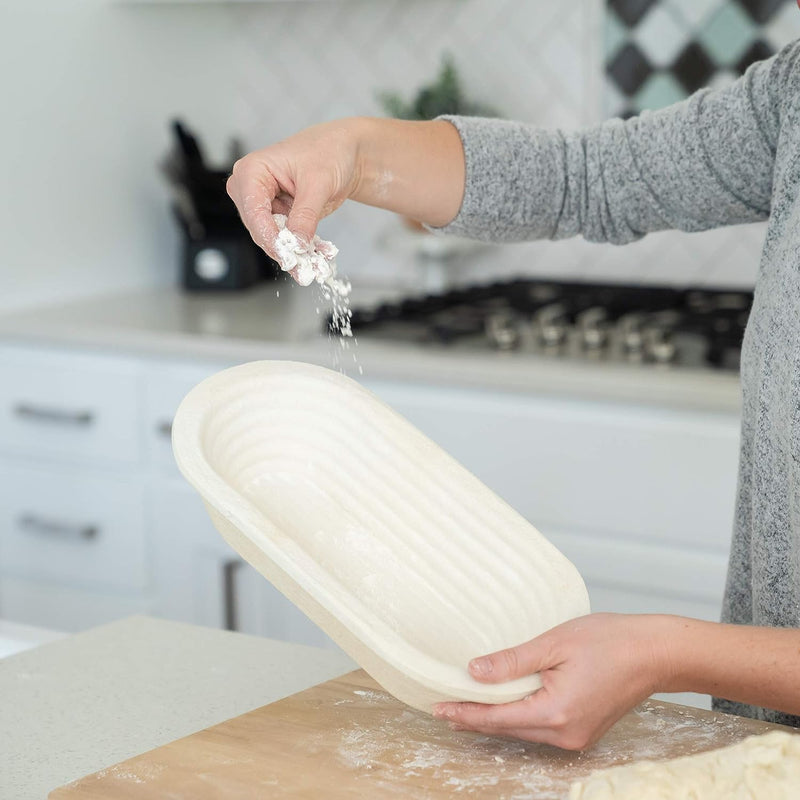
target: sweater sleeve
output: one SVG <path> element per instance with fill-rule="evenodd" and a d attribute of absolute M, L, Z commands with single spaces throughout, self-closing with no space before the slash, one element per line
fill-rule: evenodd
<path fill-rule="evenodd" d="M 670 229 L 694 231 L 767 219 L 770 212 L 774 163 L 780 127 L 780 98 L 790 82 L 784 79 L 800 48 L 796 43 L 769 60 L 753 65 L 741 79 L 723 90 L 702 90 L 680 104 L 623 121 L 616 118 L 581 132 L 567 133 L 510 121 L 463 117 L 444 117 L 457 128 L 465 148 L 466 186 L 461 209 L 453 222 L 441 230 L 493 242 L 568 238 L 579 234 L 591 241 L 621 244 L 636 240 L 649 232 Z"/>

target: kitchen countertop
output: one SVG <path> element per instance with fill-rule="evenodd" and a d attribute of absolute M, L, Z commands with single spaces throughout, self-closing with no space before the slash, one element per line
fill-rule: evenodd
<path fill-rule="evenodd" d="M 363 334 L 357 344 L 347 340 L 346 348 L 320 331 L 327 306 L 316 286 L 303 288 L 289 281 L 278 281 L 241 293 L 187 293 L 173 286 L 95 298 L 0 315 L 0 341 L 18 344 L 77 347 L 135 355 L 211 361 L 227 364 L 263 359 L 289 359 L 338 368 L 352 376 L 372 380 L 390 380 L 607 401 L 655 404 L 659 406 L 739 414 L 741 404 L 738 375 L 727 372 L 557 360 L 523 353 L 480 352 L 452 347 L 421 346 L 409 343 L 372 340 Z M 399 293 L 355 286 L 352 302 L 355 307 L 393 298 Z"/>
<path fill-rule="evenodd" d="M 59 640 L 0 660 L 0 799 L 41 800 L 55 787 L 112 764 L 279 699 L 356 668 L 345 655 L 331 651 L 145 617 L 132 617 Z"/>

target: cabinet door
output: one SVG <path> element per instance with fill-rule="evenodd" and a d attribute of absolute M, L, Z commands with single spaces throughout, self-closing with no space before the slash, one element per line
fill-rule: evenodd
<path fill-rule="evenodd" d="M 201 381 L 225 367 L 225 365 L 184 366 L 180 365 L 159 365 L 148 367 L 145 376 L 144 423 L 144 439 L 148 460 L 153 467 L 173 477 L 179 476 L 172 452 L 171 439 L 171 429 L 173 417 L 180 403 L 188 392 Z"/>
<path fill-rule="evenodd" d="M 240 561 L 239 557 L 225 542 L 213 526 L 199 495 L 179 479 L 169 480 L 157 480 L 149 487 L 149 507 L 154 583 L 157 613 L 167 618 L 214 627 L 226 627 L 226 586 L 231 568 Z"/>
<path fill-rule="evenodd" d="M 555 543 L 577 566 L 587 582 L 594 607 L 633 612 L 654 608 L 679 614 L 691 609 L 706 617 L 718 618 L 725 579 L 737 480 L 739 420 L 736 415 L 683 411 L 619 404 L 565 400 L 467 390 L 405 386 L 376 382 L 369 387 L 462 463 Z"/>
<path fill-rule="evenodd" d="M 425 432 L 539 528 L 560 527 L 708 548 L 727 552 L 731 534 L 738 465 L 739 421 L 737 415 L 596 402 L 584 402 L 477 391 L 376 383 L 370 388 Z"/>
<path fill-rule="evenodd" d="M 134 475 L 98 473 L 94 471 L 0 462 L 0 572 L 79 587 L 112 588 L 126 591 L 145 590 L 148 584 L 148 570 L 145 538 L 144 495 L 141 479 Z"/>
<path fill-rule="evenodd" d="M 152 488 L 152 522 L 157 613 L 168 618 L 217 627 L 299 643 L 338 649 L 328 637 L 259 573 L 243 561 L 214 528 L 199 496 L 189 487 L 177 481 L 159 481 Z"/>
<path fill-rule="evenodd" d="M 341 652 L 340 648 L 314 623 L 267 581 L 258 571 L 243 562 L 234 579 L 236 604 L 234 615 L 237 630 L 248 633 L 285 641 L 314 646 Z"/>
<path fill-rule="evenodd" d="M 124 359 L 38 349 L 0 347 L 0 364 L 4 378 L 0 385 L 0 446 L 7 453 L 72 461 L 120 463 L 133 464 L 141 460 L 141 444 L 139 436 L 141 383 L 137 365 Z"/>

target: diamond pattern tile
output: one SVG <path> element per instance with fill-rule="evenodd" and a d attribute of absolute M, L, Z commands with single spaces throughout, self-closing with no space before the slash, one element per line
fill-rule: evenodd
<path fill-rule="evenodd" d="M 704 49 L 693 41 L 683 51 L 673 65 L 672 71 L 676 78 L 683 87 L 686 93 L 690 94 L 707 85 L 714 73 L 716 68 Z"/>
<path fill-rule="evenodd" d="M 687 26 L 691 29 L 697 29 L 715 12 L 725 3 L 731 0 L 662 0 L 663 3 Z"/>
<path fill-rule="evenodd" d="M 745 9 L 753 21 L 761 25 L 767 23 L 784 4 L 784 0 L 738 0 L 739 4 Z"/>
<path fill-rule="evenodd" d="M 731 75 L 739 76 L 754 62 L 768 58 L 782 47 L 800 36 L 800 13 L 794 0 L 656 0 L 648 4 L 641 2 L 624 3 L 608 0 L 606 14 L 609 20 L 606 26 L 606 114 L 623 115 L 632 109 L 649 107 L 661 98 L 665 103 L 679 100 L 702 87 L 727 85 Z M 620 111 L 619 92 L 629 96 L 639 94 L 647 98 L 646 105 L 640 100 Z M 644 62 L 654 69 L 655 74 L 646 70 Z"/>
<path fill-rule="evenodd" d="M 773 54 L 773 50 L 764 40 L 760 39 L 755 41 L 735 65 L 736 72 L 743 73 L 754 63 L 768 58 Z"/>
<path fill-rule="evenodd" d="M 740 59 L 753 43 L 758 35 L 757 29 L 748 15 L 735 3 L 728 3 L 712 16 L 707 25 L 700 31 L 699 40 L 715 63 L 721 66 L 728 67 L 733 65 Z"/>
<path fill-rule="evenodd" d="M 635 94 L 647 80 L 653 72 L 653 68 L 645 55 L 635 43 L 629 42 L 620 50 L 616 56 L 607 66 L 607 72 L 617 86 L 628 96 Z"/>
<path fill-rule="evenodd" d="M 635 26 L 647 13 L 653 6 L 657 4 L 657 0 L 609 0 L 609 5 L 628 26 Z"/>
<path fill-rule="evenodd" d="M 666 6 L 659 4 L 653 8 L 634 30 L 633 40 L 654 66 L 662 68 L 672 64 L 686 44 L 685 29 L 682 23 Z"/>

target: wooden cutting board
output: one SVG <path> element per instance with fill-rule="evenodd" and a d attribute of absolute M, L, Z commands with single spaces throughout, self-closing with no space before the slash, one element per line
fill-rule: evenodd
<path fill-rule="evenodd" d="M 451 796 L 525 800 L 563 800 L 571 782 L 600 768 L 642 759 L 664 759 L 715 749 L 780 726 L 650 700 L 623 718 L 594 749 L 580 754 L 514 741 L 449 730 L 447 725 L 400 703 L 359 670 L 135 757 L 52 791 L 50 800 L 208 800 L 212 799 L 239 800 L 298 798 L 334 800 L 400 798 L 435 800 Z"/>

